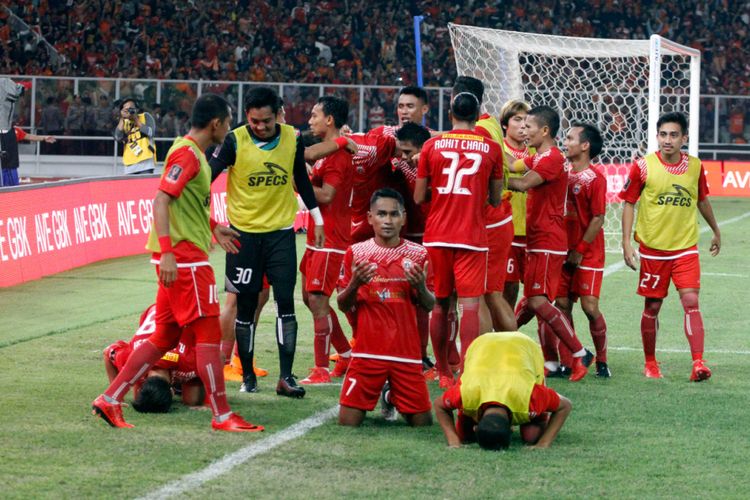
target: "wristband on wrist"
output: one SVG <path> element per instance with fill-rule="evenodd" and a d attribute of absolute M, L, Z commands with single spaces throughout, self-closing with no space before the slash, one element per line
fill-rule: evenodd
<path fill-rule="evenodd" d="M 165 253 L 172 253 L 173 251 L 171 240 L 170 236 L 163 236 L 158 238 L 159 245 L 160 247 L 160 251 L 162 254 Z"/>
<path fill-rule="evenodd" d="M 340 150 L 345 148 L 348 144 L 348 139 L 345 137 L 340 137 L 334 140 L 334 142 L 338 145 L 338 149 Z"/>
<path fill-rule="evenodd" d="M 309 212 L 316 226 L 323 226 L 324 224 L 321 212 L 320 211 L 319 207 L 316 207 L 310 210 L 309 211 Z"/>
<path fill-rule="evenodd" d="M 218 224 L 214 219 L 210 218 L 209 220 L 211 232 L 215 231 L 214 230 Z"/>
<path fill-rule="evenodd" d="M 591 244 L 582 239 L 577 245 L 575 248 L 575 251 L 583 255 L 587 251 Z"/>

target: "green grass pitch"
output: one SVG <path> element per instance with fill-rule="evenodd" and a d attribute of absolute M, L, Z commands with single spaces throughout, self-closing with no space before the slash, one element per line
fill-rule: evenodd
<path fill-rule="evenodd" d="M 386 423 L 376 409 L 360 429 L 340 429 L 333 419 L 299 437 L 256 456 L 223 475 L 181 494 L 191 497 L 219 496 L 252 498 L 387 497 L 403 498 L 588 497 L 746 497 L 750 490 L 747 415 L 750 354 L 746 300 L 750 273 L 750 202 L 736 199 L 713 199 L 714 209 L 722 226 L 723 246 L 720 257 L 708 257 L 709 232 L 701 235 L 703 283 L 700 301 L 706 327 L 706 361 L 715 373 L 710 382 L 688 383 L 691 364 L 682 325 L 682 310 L 673 288 L 662 310 L 657 348 L 665 379 L 650 380 L 643 378 L 639 328 L 642 300 L 634 294 L 638 274 L 621 268 L 605 278 L 601 303 L 609 326 L 611 380 L 599 380 L 591 375 L 578 384 L 554 379 L 549 384 L 573 401 L 574 411 L 551 449 L 537 452 L 524 448 L 517 439 L 506 453 L 483 452 L 474 446 L 448 450 L 438 426 L 414 430 L 401 423 Z M 0 290 L 0 495 L 4 498 L 128 498 L 146 495 L 243 447 L 266 440 L 300 421 L 337 405 L 338 387 L 312 387 L 303 401 L 278 398 L 273 391 L 278 370 L 271 306 L 264 313 L 258 331 L 257 363 L 271 371 L 256 394 L 238 394 L 239 383 L 227 383 L 232 409 L 267 428 L 263 434 L 225 434 L 210 431 L 210 412 L 185 409 L 180 404 L 168 415 L 142 415 L 127 407 L 124 416 L 137 427 L 129 430 L 115 430 L 90 415 L 90 402 L 107 386 L 101 358 L 101 350 L 115 339 L 130 339 L 142 310 L 153 301 L 156 285 L 154 272 L 145 255 L 103 262 L 16 287 Z M 312 363 L 312 320 L 298 299 L 299 339 L 295 372 L 303 377 Z M 592 346 L 583 315 L 577 310 L 576 321 L 583 344 Z M 215 250 L 211 260 L 221 276 L 223 254 Z M 608 255 L 608 265 L 620 261 L 619 255 Z M 531 323 L 521 330 L 536 335 Z M 440 393 L 435 383 L 430 385 L 433 395 Z"/>

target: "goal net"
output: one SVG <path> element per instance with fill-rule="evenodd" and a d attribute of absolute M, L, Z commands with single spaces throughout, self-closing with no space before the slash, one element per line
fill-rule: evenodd
<path fill-rule="evenodd" d="M 608 252 L 620 252 L 620 203 L 617 196 L 622 187 L 633 158 L 656 150 L 656 122 L 660 114 L 670 111 L 682 111 L 690 117 L 689 152 L 697 157 L 698 139 L 700 52 L 655 35 L 649 40 L 617 40 L 568 37 L 533 34 L 449 24 L 458 74 L 480 78 L 485 84 L 484 105 L 488 113 L 498 117 L 503 104 L 510 99 L 523 99 L 533 106 L 545 104 L 557 109 L 561 116 L 560 145 L 565 131 L 573 121 L 591 122 L 602 132 L 605 144 L 602 152 L 594 162 L 607 177 L 609 202 L 604 228 L 606 248 Z"/>

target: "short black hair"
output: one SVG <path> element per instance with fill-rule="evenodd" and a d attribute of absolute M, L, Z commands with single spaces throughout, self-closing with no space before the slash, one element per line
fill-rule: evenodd
<path fill-rule="evenodd" d="M 451 113 L 456 119 L 466 121 L 472 122 L 476 121 L 479 115 L 480 107 L 480 103 L 477 97 L 473 93 L 467 92 L 462 92 L 455 94 L 451 105 Z"/>
<path fill-rule="evenodd" d="M 406 86 L 402 87 L 399 91 L 399 97 L 402 95 L 412 95 L 422 100 L 423 103 L 426 104 L 428 103 L 428 96 L 426 92 L 422 87 L 417 86 L 413 86 L 409 85 L 411 86 Z"/>
<path fill-rule="evenodd" d="M 319 98 L 317 102 L 320 105 L 324 115 L 333 117 L 335 128 L 339 129 L 345 125 L 348 118 L 349 107 L 347 101 L 339 97 L 330 95 L 326 95 Z"/>
<path fill-rule="evenodd" d="M 572 128 L 579 127 L 582 129 L 579 138 L 580 142 L 588 142 L 590 146 L 589 151 L 589 158 L 592 159 L 599 155 L 603 147 L 603 139 L 599 130 L 591 124 L 583 122 L 574 122 L 571 126 Z"/>
<path fill-rule="evenodd" d="M 197 129 L 203 129 L 207 127 L 213 119 L 219 118 L 223 122 L 230 114 L 230 108 L 228 103 L 225 98 L 217 94 L 209 94 L 202 94 L 196 101 L 193 106 L 191 120 L 191 125 Z"/>
<path fill-rule="evenodd" d="M 664 114 L 660 116 L 657 122 L 657 131 L 663 124 L 668 123 L 677 123 L 681 128 L 683 135 L 688 133 L 688 121 L 684 113 L 678 112 L 670 112 Z"/>
<path fill-rule="evenodd" d="M 462 92 L 468 92 L 474 95 L 478 99 L 480 106 L 483 101 L 484 91 L 484 85 L 482 81 L 476 78 L 468 76 L 458 76 L 455 81 L 452 90 L 454 96 Z"/>
<path fill-rule="evenodd" d="M 276 92 L 276 91 L 269 87 L 261 86 L 253 86 L 244 96 L 245 111 L 246 113 L 251 109 L 257 109 L 265 107 L 270 107 L 273 114 L 276 114 L 279 110 L 281 105 L 279 97 Z"/>
<path fill-rule="evenodd" d="M 129 102 L 133 102 L 138 111 L 139 109 L 140 111 L 140 106 L 139 102 L 136 98 L 131 96 L 132 97 L 127 97 L 120 99 L 120 101 L 115 105 L 117 105 L 119 110 L 121 110 L 124 108 L 125 104 Z"/>
<path fill-rule="evenodd" d="M 151 376 L 146 379 L 133 403 L 133 408 L 137 411 L 143 413 L 165 413 L 169 412 L 172 402 L 172 394 L 170 384 L 164 378 L 157 376 Z"/>
<path fill-rule="evenodd" d="M 401 194 L 397 191 L 391 188 L 380 188 L 373 193 L 370 199 L 370 207 L 372 207 L 378 200 L 382 198 L 386 198 L 395 199 L 398 203 L 401 209 L 404 210 L 404 200 Z"/>
<path fill-rule="evenodd" d="M 550 128 L 550 135 L 554 138 L 558 133 L 560 125 L 560 118 L 558 112 L 549 106 L 542 105 L 532 108 L 528 113 L 529 116 L 534 116 L 538 124 L 543 127 L 546 126 Z"/>
<path fill-rule="evenodd" d="M 480 447 L 487 450 L 497 450 L 509 448 L 511 435 L 511 426 L 509 420 L 504 415 L 496 413 L 486 414 L 479 420 L 476 429 L 476 440 Z"/>
<path fill-rule="evenodd" d="M 400 127 L 396 133 L 396 136 L 399 141 L 410 142 L 416 147 L 420 148 L 425 142 L 431 138 L 431 134 L 427 128 L 418 124 L 410 122 L 406 122 Z"/>

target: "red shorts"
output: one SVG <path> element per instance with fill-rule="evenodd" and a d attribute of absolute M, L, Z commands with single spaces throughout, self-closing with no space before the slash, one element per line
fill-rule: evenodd
<path fill-rule="evenodd" d="M 421 363 L 410 363 L 358 357 L 353 357 L 351 361 L 343 383 L 340 398 L 341 405 L 365 411 L 371 411 L 375 408 L 386 380 L 390 381 L 391 393 L 390 398 L 392 403 L 401 414 L 417 414 L 431 411 L 431 404 L 427 385 L 423 375 Z"/>
<path fill-rule="evenodd" d="M 677 290 L 689 288 L 700 289 L 700 264 L 698 252 L 685 255 L 672 259 L 652 259 L 641 255 L 641 259 L 639 283 L 637 294 L 648 298 L 663 298 L 667 296 L 670 280 L 673 281 Z"/>
<path fill-rule="evenodd" d="M 305 276 L 305 282 L 304 287 L 306 292 L 320 292 L 327 296 L 331 296 L 335 289 L 341 273 L 344 254 L 337 251 L 307 249 L 304 254 L 300 264 L 299 270 Z"/>
<path fill-rule="evenodd" d="M 528 298 L 534 296 L 544 295 L 552 301 L 556 295 L 562 271 L 562 266 L 566 259 L 566 255 L 553 254 L 549 252 L 535 252 L 529 251 L 526 255 L 524 278 L 524 296 Z"/>
<path fill-rule="evenodd" d="M 506 276 L 506 282 L 517 283 L 521 282 L 523 280 L 525 267 L 526 253 L 526 240 L 525 236 L 515 236 L 507 259 Z"/>
<path fill-rule="evenodd" d="M 352 244 L 364 241 L 369 239 L 374 236 L 373 228 L 369 223 L 365 214 L 365 217 L 356 221 L 352 219 L 351 226 L 351 240 Z"/>
<path fill-rule="evenodd" d="M 133 352 L 130 344 L 122 340 L 120 340 L 110 345 L 104 350 L 104 354 L 112 363 L 118 372 L 121 371 L 130 355 Z"/>
<path fill-rule="evenodd" d="M 557 289 L 557 297 L 567 297 L 574 301 L 583 296 L 593 296 L 599 299 L 603 277 L 603 270 L 585 267 L 578 267 L 572 272 L 568 266 L 563 266 L 561 275 Z"/>
<path fill-rule="evenodd" d="M 217 289 L 213 270 L 209 264 L 190 265 L 178 263 L 178 276 L 174 283 L 168 288 L 159 283 L 156 300 L 156 313 L 155 320 L 156 324 L 176 323 L 180 326 L 184 326 L 201 317 L 212 317 L 219 316 L 219 305 Z M 160 271 L 157 264 L 156 269 L 157 277 Z"/>
<path fill-rule="evenodd" d="M 487 258 L 488 252 L 446 247 L 428 246 L 427 250 L 433 268 L 434 278 L 434 293 L 437 298 L 448 298 L 455 289 L 459 297 L 479 297 L 485 294 L 487 278 Z"/>
<path fill-rule="evenodd" d="M 503 225 L 487 229 L 488 247 L 489 245 L 487 272 L 487 293 L 503 291 L 507 275 L 508 261 L 511 249 L 511 243 L 513 239 L 513 225 L 511 220 Z"/>

